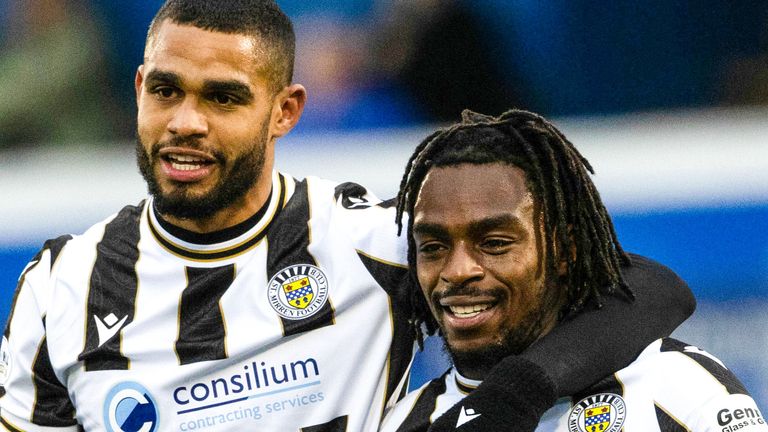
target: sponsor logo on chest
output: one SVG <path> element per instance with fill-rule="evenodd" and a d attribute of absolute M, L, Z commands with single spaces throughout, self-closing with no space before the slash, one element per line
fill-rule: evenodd
<path fill-rule="evenodd" d="M 126 381 L 118 384 L 111 389 L 104 402 L 104 423 L 108 432 L 153 432 L 158 430 L 159 418 L 157 404 L 146 388 L 136 382 Z"/>

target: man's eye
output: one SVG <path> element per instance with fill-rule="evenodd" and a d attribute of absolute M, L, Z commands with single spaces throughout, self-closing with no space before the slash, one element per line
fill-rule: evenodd
<path fill-rule="evenodd" d="M 487 239 L 482 243 L 482 247 L 487 250 L 491 252 L 502 252 L 506 250 L 514 241 L 507 239 Z"/>
<path fill-rule="evenodd" d="M 445 248 L 439 243 L 429 242 L 431 243 L 426 243 L 419 246 L 418 249 L 419 253 L 428 255 L 437 253 Z"/>
<path fill-rule="evenodd" d="M 211 99 L 216 103 L 220 105 L 224 105 L 226 106 L 234 104 L 238 101 L 236 98 L 228 94 L 224 93 L 217 93 L 212 95 Z"/>
<path fill-rule="evenodd" d="M 161 98 L 166 99 L 168 99 L 174 97 L 176 93 L 176 89 L 172 87 L 168 87 L 164 86 L 162 87 L 158 87 L 154 88 L 152 92 Z"/>

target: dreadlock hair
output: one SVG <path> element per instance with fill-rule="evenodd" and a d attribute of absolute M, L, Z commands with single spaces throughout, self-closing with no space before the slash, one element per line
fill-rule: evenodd
<path fill-rule="evenodd" d="M 163 22 L 167 19 L 176 24 L 194 26 L 201 29 L 231 34 L 242 34 L 255 37 L 259 43 L 253 56 L 266 56 L 264 68 L 273 91 L 278 91 L 292 82 L 295 51 L 295 35 L 291 21 L 273 0 L 226 0 L 222 1 L 200 0 L 166 0 L 155 16 L 149 28 L 146 43 L 147 47 Z"/>
<path fill-rule="evenodd" d="M 418 145 L 407 163 L 398 194 L 396 219 L 400 235 L 404 212 L 409 214 L 407 230 L 409 273 L 409 300 L 411 308 L 411 326 L 420 344 L 423 340 L 422 325 L 426 326 L 427 334 L 434 334 L 437 324 L 419 287 L 416 271 L 416 248 L 412 233 L 414 208 L 424 178 L 431 168 L 469 164 L 479 165 L 500 162 L 515 166 L 525 171 L 527 185 L 537 203 L 544 222 L 544 240 L 546 251 L 546 270 L 548 275 L 557 274 L 557 267 L 563 256 L 567 257 L 567 272 L 562 280 L 567 290 L 567 303 L 561 314 L 577 312 L 589 303 L 601 308 L 603 295 L 613 294 L 617 287 L 630 298 L 635 298 L 620 272 L 620 265 L 631 265 L 630 257 L 623 250 L 618 240 L 611 220 L 589 175 L 595 173 L 589 163 L 565 136 L 549 122 L 537 114 L 517 109 L 505 112 L 497 118 L 464 110 L 461 122 L 432 133 Z M 571 259 L 566 251 L 575 251 L 575 259 Z"/>

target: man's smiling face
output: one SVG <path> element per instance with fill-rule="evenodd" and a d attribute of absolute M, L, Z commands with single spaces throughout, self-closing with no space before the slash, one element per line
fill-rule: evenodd
<path fill-rule="evenodd" d="M 138 71 L 136 82 L 138 110 L 139 165 L 160 210 L 179 217 L 205 217 L 233 205 L 261 182 L 269 182 L 273 139 L 270 132 L 270 122 L 275 97 L 264 72 L 266 60 L 260 62 L 257 38 L 247 35 L 222 33 L 165 21 L 150 39 L 146 50 L 144 63 Z"/>
<path fill-rule="evenodd" d="M 432 168 L 425 178 L 415 204 L 413 232 L 416 248 L 418 278 L 421 288 L 459 370 L 468 377 L 481 378 L 486 369 L 507 355 L 520 352 L 554 326 L 562 301 L 561 291 L 547 277 L 543 239 L 543 229 L 533 197 L 526 183 L 525 173 L 517 167 L 502 163 L 468 164 Z"/>

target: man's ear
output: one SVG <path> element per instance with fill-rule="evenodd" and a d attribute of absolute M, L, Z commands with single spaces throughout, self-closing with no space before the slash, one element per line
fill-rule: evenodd
<path fill-rule="evenodd" d="M 135 77 L 135 83 L 136 100 L 137 106 L 139 103 L 143 87 L 143 72 L 144 66 L 143 64 L 138 67 Z"/>
<path fill-rule="evenodd" d="M 303 111 L 307 97 L 305 88 L 300 84 L 291 84 L 283 89 L 281 92 L 276 95 L 272 113 L 272 136 L 277 137 L 282 137 L 292 130 L 299 120 Z"/>

